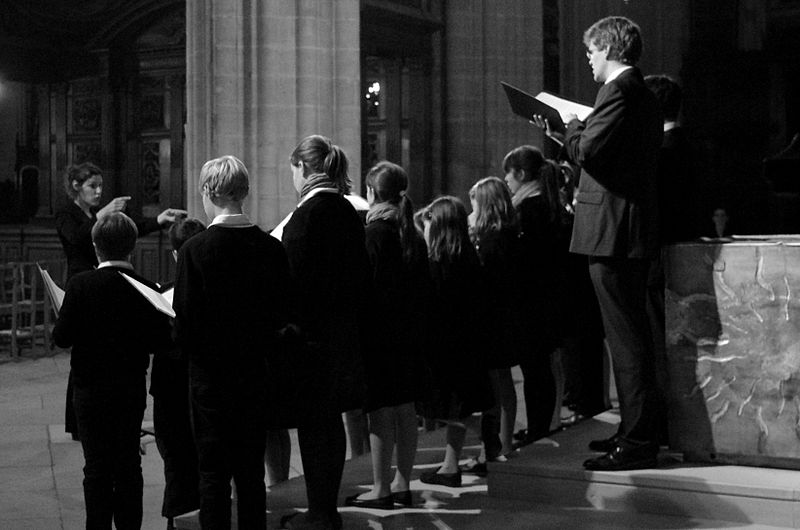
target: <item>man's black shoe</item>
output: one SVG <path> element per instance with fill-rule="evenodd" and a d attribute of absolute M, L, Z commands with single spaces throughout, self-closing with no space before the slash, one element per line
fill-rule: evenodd
<path fill-rule="evenodd" d="M 606 439 L 592 440 L 589 444 L 589 450 L 597 452 L 607 453 L 611 451 L 617 446 L 619 439 L 618 433 Z"/>
<path fill-rule="evenodd" d="M 624 449 L 621 445 L 617 445 L 613 450 L 602 456 L 586 460 L 583 465 L 585 469 L 592 471 L 616 471 L 655 468 L 657 466 L 657 454 L 658 450 L 656 446 L 652 444 L 643 444 L 642 446 Z"/>

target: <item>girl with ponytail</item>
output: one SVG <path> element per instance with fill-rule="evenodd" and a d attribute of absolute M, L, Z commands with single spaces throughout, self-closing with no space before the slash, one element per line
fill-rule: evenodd
<path fill-rule="evenodd" d="M 368 347 L 364 351 L 367 387 L 364 409 L 368 416 L 374 482 L 372 491 L 346 498 L 347 505 L 391 510 L 396 502 L 409 507 L 412 503 L 410 483 L 417 442 L 417 420 L 415 402 L 420 400 L 426 387 L 422 369 L 425 349 L 424 333 L 419 332 L 427 322 L 424 312 L 428 306 L 426 298 L 430 290 L 428 264 L 425 242 L 415 229 L 413 219 L 413 204 L 407 195 L 408 177 L 402 167 L 384 160 L 371 168 L 366 176 L 367 196 L 370 208 L 367 214 L 366 245 L 370 263 L 374 290 L 371 297 Z M 392 456 L 396 445 L 397 468 L 393 480 L 391 473 Z"/>
<path fill-rule="evenodd" d="M 335 145 L 326 137 L 319 135 L 312 135 L 305 138 L 297 145 L 290 158 L 293 169 L 293 175 L 295 186 L 301 197 L 301 202 L 313 189 L 333 189 L 344 195 L 349 193 L 352 184 L 348 174 L 348 159 L 339 146 Z"/>
<path fill-rule="evenodd" d="M 520 367 L 524 376 L 523 391 L 526 403 L 527 427 L 522 443 L 529 443 L 549 434 L 556 402 L 556 383 L 551 364 L 551 355 L 563 339 L 558 329 L 563 321 L 558 303 L 564 292 L 561 276 L 559 239 L 561 234 L 564 208 L 561 203 L 559 185 L 560 168 L 553 162 L 544 158 L 540 150 L 534 146 L 522 145 L 509 152 L 502 161 L 506 182 L 512 195 L 511 199 L 519 220 L 520 232 L 520 260 L 522 271 L 518 279 L 519 290 L 524 299 L 520 314 L 528 325 L 522 342 L 525 348 L 520 357 Z"/>
<path fill-rule="evenodd" d="M 346 437 L 340 413 L 362 407 L 364 392 L 361 339 L 366 311 L 365 293 L 370 283 L 363 224 L 354 208 L 343 196 L 350 188 L 347 156 L 326 137 L 314 135 L 303 139 L 294 150 L 290 158 L 293 183 L 302 198 L 283 230 L 282 241 L 286 249 L 296 291 L 297 320 L 307 347 L 297 357 L 308 383 L 300 390 L 294 412 L 305 476 L 308 502 L 307 512 L 282 518 L 282 526 L 299 527 L 342 528 L 342 520 L 336 508 L 346 452 Z"/>

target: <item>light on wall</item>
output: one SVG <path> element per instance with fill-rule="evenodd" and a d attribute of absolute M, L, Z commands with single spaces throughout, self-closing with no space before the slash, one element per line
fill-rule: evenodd
<path fill-rule="evenodd" d="M 375 81 L 367 89 L 367 93 L 364 97 L 368 100 L 375 106 L 379 106 L 380 102 L 379 98 L 380 96 L 381 87 L 379 82 Z"/>

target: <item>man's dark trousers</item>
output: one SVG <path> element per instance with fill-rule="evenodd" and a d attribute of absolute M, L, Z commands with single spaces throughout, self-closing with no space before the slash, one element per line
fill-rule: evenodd
<path fill-rule="evenodd" d="M 649 264 L 649 259 L 610 257 L 589 257 L 590 274 L 601 309 L 604 327 L 611 354 L 614 374 L 620 405 L 621 419 L 618 434 L 625 441 L 635 444 L 646 442 L 655 442 L 655 365 L 646 307 L 647 276 Z"/>

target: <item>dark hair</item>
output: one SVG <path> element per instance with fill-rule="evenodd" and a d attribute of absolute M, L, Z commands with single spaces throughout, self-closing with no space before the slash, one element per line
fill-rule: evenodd
<path fill-rule="evenodd" d="M 643 46 L 639 26 L 629 18 L 618 16 L 610 16 L 597 21 L 584 32 L 583 41 L 586 46 L 593 44 L 599 49 L 608 49 L 607 59 L 620 62 L 627 65 L 635 65 L 641 56 Z"/>
<path fill-rule="evenodd" d="M 121 212 L 113 212 L 97 220 L 92 228 L 91 233 L 96 252 L 101 260 L 124 260 L 131 254 L 135 246 L 138 233 L 136 225 L 128 216 Z"/>
<path fill-rule="evenodd" d="M 169 239 L 173 250 L 178 251 L 185 242 L 190 238 L 206 229 L 205 225 L 200 220 L 193 218 L 182 218 L 171 225 L 168 231 Z"/>
<path fill-rule="evenodd" d="M 559 179 L 561 172 L 557 163 L 544 157 L 538 148 L 530 145 L 523 145 L 515 148 L 506 155 L 503 161 L 503 167 L 505 174 L 514 169 L 523 172 L 522 182 L 528 182 L 539 179 L 542 183 L 542 190 L 548 204 L 550 221 L 555 220 L 561 209 L 562 205 L 560 195 Z"/>
<path fill-rule="evenodd" d="M 507 185 L 499 178 L 492 176 L 479 180 L 469 191 L 469 198 L 477 203 L 477 210 L 475 214 L 474 237 L 478 238 L 483 234 L 489 231 L 499 231 L 505 228 L 517 228 L 517 216 L 511 200 L 510 192 Z"/>
<path fill-rule="evenodd" d="M 676 121 L 680 110 L 682 99 L 682 92 L 680 87 L 676 81 L 667 75 L 649 75 L 644 78 L 646 86 L 653 92 L 660 105 L 665 119 L 669 121 Z"/>
<path fill-rule="evenodd" d="M 399 209 L 398 221 L 403 258 L 406 263 L 414 262 L 418 257 L 419 246 L 418 244 L 420 237 L 414 225 L 414 207 L 411 199 L 407 196 L 408 178 L 407 174 L 401 166 L 388 161 L 381 161 L 370 169 L 367 174 L 365 180 L 367 186 L 373 189 L 375 201 L 379 203 L 384 202 L 396 205 Z"/>
<path fill-rule="evenodd" d="M 438 262 L 447 265 L 453 263 L 464 253 L 475 253 L 468 232 L 467 214 L 464 204 L 458 198 L 451 196 L 444 196 L 436 199 L 417 214 L 422 218 L 429 221 L 428 254 L 431 261 Z"/>
<path fill-rule="evenodd" d="M 304 168 L 304 176 L 312 174 L 326 174 L 343 194 L 349 194 L 351 189 L 351 181 L 348 174 L 348 160 L 346 155 L 340 147 L 332 143 L 329 138 L 319 135 L 312 135 L 301 140 L 290 156 L 292 164 L 296 166 L 302 163 Z"/>
<path fill-rule="evenodd" d="M 85 162 L 80 164 L 74 164 L 67 167 L 64 174 L 64 182 L 65 190 L 68 196 L 73 199 L 77 196 L 77 192 L 73 187 L 73 182 L 76 182 L 80 185 L 94 176 L 102 176 L 102 172 L 98 166 L 90 162 Z"/>
<path fill-rule="evenodd" d="M 387 202 L 396 206 L 401 210 L 397 218 L 397 222 L 400 227 L 400 246 L 403 250 L 403 261 L 410 263 L 416 260 L 419 247 L 419 234 L 414 226 L 414 205 L 406 193 L 408 189 L 408 175 L 403 168 L 391 162 L 385 160 L 376 164 L 367 172 L 366 183 L 373 190 L 376 202 Z"/>

